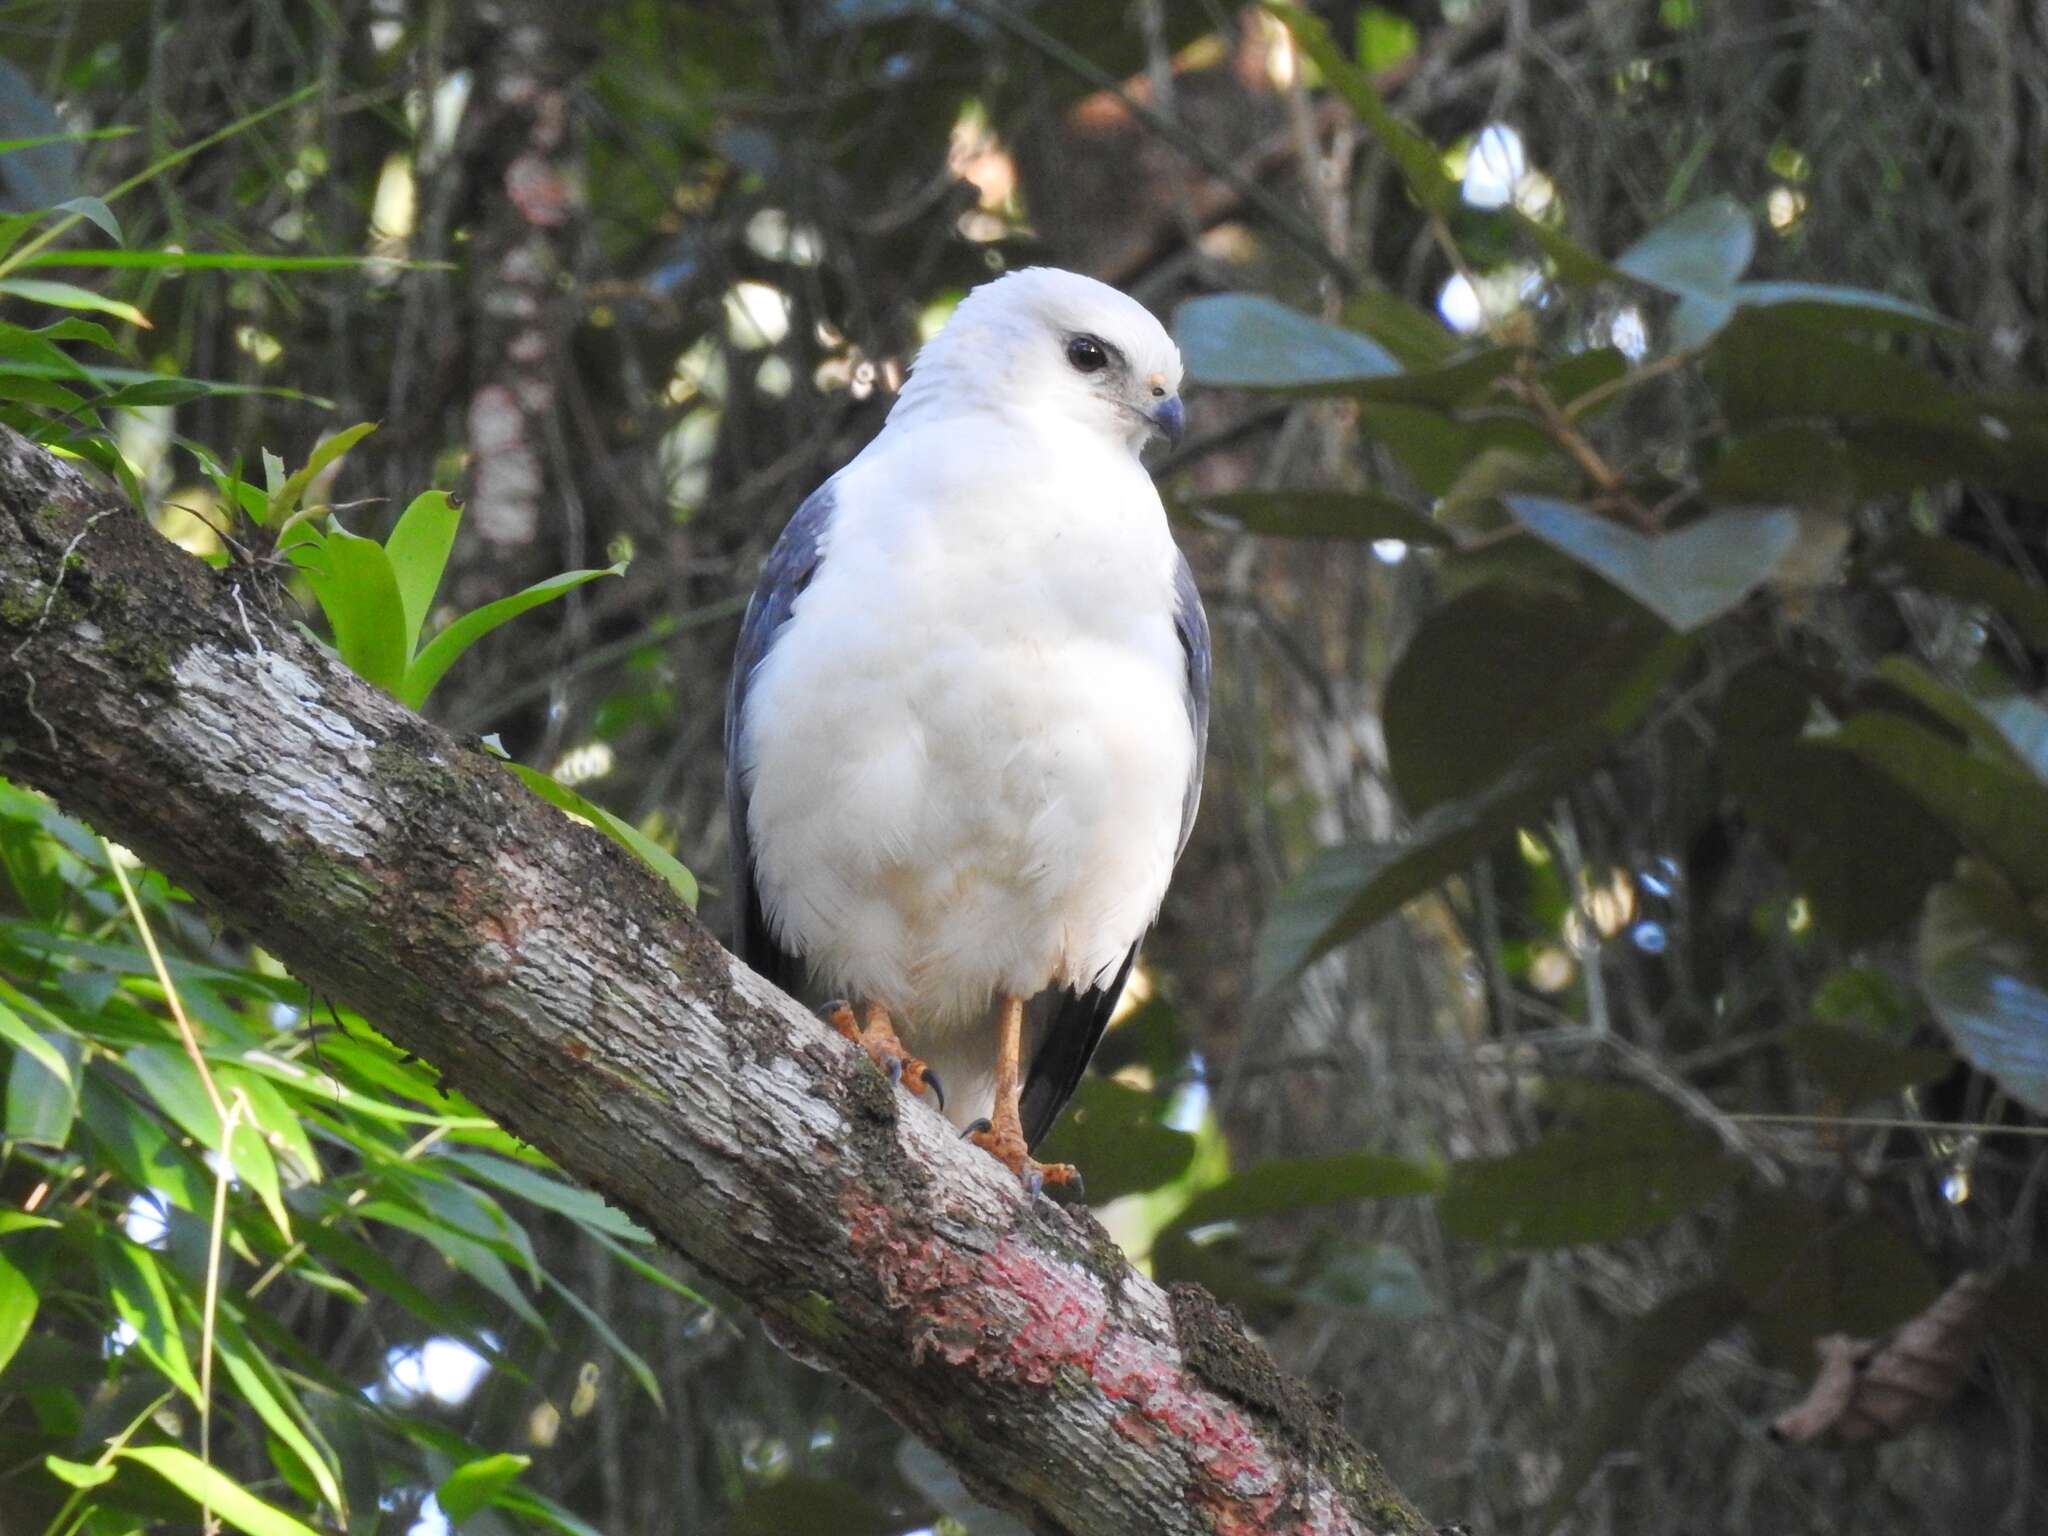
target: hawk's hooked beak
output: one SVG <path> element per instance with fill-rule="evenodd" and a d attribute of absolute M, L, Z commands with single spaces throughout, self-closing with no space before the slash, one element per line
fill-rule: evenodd
<path fill-rule="evenodd" d="M 1154 408 L 1149 418 L 1157 431 L 1166 437 L 1172 446 L 1179 446 L 1185 434 L 1186 426 L 1184 404 L 1178 395 L 1172 395 L 1160 401 Z"/>

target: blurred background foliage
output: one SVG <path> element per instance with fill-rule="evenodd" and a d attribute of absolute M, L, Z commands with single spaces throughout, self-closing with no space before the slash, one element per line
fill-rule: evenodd
<path fill-rule="evenodd" d="M 974 281 L 1037 260 L 1090 271 L 1172 316 L 1194 383 L 1190 440 L 1157 467 L 1218 631 L 1217 709 L 1202 819 L 1124 1015 L 1056 1136 L 1134 1259 L 1223 1294 L 1323 1388 L 1421 1506 L 1480 1531 L 2007 1531 L 2043 1527 L 2048 1275 L 2037 1253 L 2048 1164 L 2048 519 L 2046 31 L 2017 1 L 1798 8 L 1725 0 L 1433 0 L 1246 10 L 1205 0 L 838 0 L 824 4 L 370 0 L 11 0 L 0 28 L 0 417 L 123 478 L 164 534 L 218 562 L 263 562 L 235 465 L 307 464 L 318 440 L 362 420 L 383 426 L 293 493 L 373 538 L 430 487 L 458 495 L 465 519 L 426 628 L 570 569 L 633 564 L 485 637 L 444 677 L 427 711 L 592 800 L 696 871 L 720 920 L 719 725 L 727 657 L 757 561 L 798 499 L 875 431 L 916 347 Z M 8 1532 L 192 1527 L 201 1499 L 240 1530 L 1013 1531 L 844 1384 L 784 1359 L 748 1320 L 378 1038 L 36 795 L 0 788 L 0 1043 L 8 1063 L 0 1186 L 0 1505 Z"/>

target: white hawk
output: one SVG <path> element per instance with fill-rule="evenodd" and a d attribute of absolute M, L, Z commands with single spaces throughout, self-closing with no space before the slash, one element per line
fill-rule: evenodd
<path fill-rule="evenodd" d="M 1028 1184 L 1076 1182 L 1071 1166 L 1039 1164 L 1029 1155 L 1074 1091 L 1121 992 L 1193 823 L 1203 772 L 1211 668 L 1207 619 L 1139 451 L 1154 434 L 1180 437 L 1182 362 L 1167 332 L 1143 306 L 1092 278 L 1036 267 L 976 287 L 920 353 L 880 435 L 802 504 L 772 551 L 747 611 L 733 667 L 726 722 L 727 778 L 741 956 L 781 986 L 824 1004 L 825 1015 L 913 1092 L 937 1085 L 944 1111 Z"/>

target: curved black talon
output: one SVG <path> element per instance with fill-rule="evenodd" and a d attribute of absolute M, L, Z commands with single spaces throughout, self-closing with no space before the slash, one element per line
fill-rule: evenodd
<path fill-rule="evenodd" d="M 1045 1187 L 1043 1173 L 1036 1167 L 1027 1167 L 1019 1178 L 1027 1198 L 1034 1201 L 1043 1191 Z"/>
<path fill-rule="evenodd" d="M 885 1060 L 884 1069 L 892 1087 L 900 1085 L 903 1076 L 904 1068 L 901 1058 L 891 1056 Z"/>
<path fill-rule="evenodd" d="M 984 1117 L 976 1120 L 963 1129 L 961 1133 L 962 1139 L 966 1139 L 978 1134 L 992 1130 L 992 1123 L 988 1118 Z"/>
<path fill-rule="evenodd" d="M 1064 1186 L 1065 1199 L 1060 1203 L 1079 1205 L 1086 1203 L 1085 1187 L 1080 1173 L 1077 1168 Z"/>
<path fill-rule="evenodd" d="M 943 1114 L 947 1102 L 942 1082 L 938 1075 L 927 1066 L 924 1072 L 924 1081 L 934 1096 L 938 1111 Z"/>
<path fill-rule="evenodd" d="M 843 999 L 832 999 L 817 1006 L 815 1012 L 830 1023 L 834 1015 L 843 1011 L 850 1014 L 852 1010 L 850 1002 Z"/>

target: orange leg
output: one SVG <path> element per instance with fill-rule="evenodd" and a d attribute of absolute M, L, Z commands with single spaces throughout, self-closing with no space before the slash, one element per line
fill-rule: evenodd
<path fill-rule="evenodd" d="M 1024 1011 L 1024 999 L 1006 994 L 999 999 L 997 1061 L 993 1115 L 985 1128 L 970 1131 L 967 1138 L 1002 1162 L 1034 1195 L 1042 1185 L 1073 1185 L 1078 1194 L 1081 1181 L 1078 1170 L 1071 1164 L 1042 1164 L 1032 1158 L 1022 1130 L 1019 1107 L 1022 1084 L 1021 1061 Z"/>
<path fill-rule="evenodd" d="M 892 1082 L 899 1082 L 913 1093 L 921 1096 L 929 1086 L 942 1110 L 945 1102 L 944 1087 L 922 1060 L 912 1057 L 896 1035 L 887 1009 L 873 1001 L 865 1005 L 861 1021 L 857 1023 L 853 1007 L 844 1001 L 826 1003 L 820 1011 L 826 1022 L 851 1041 L 862 1046 L 872 1061 L 888 1075 Z"/>

